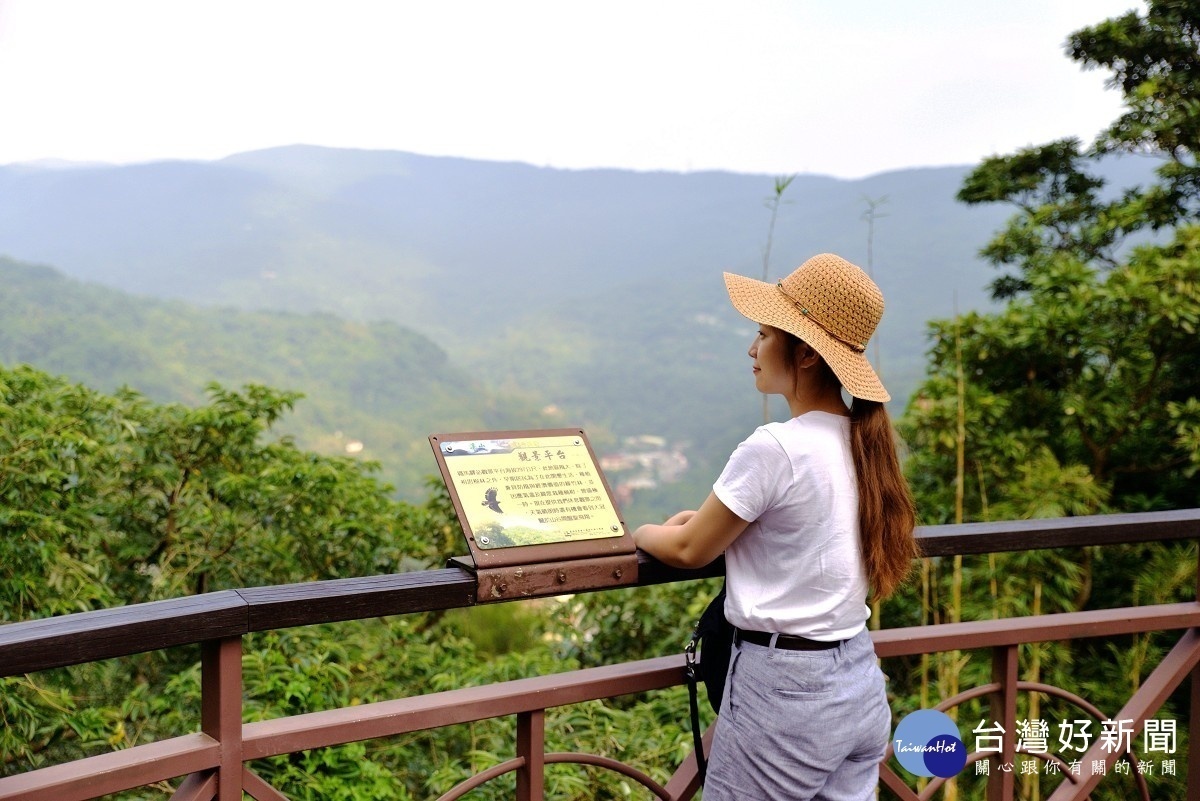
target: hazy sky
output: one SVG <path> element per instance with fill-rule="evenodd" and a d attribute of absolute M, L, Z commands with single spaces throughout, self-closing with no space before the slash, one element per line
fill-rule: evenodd
<path fill-rule="evenodd" d="M 212 159 L 247 150 L 297 143 L 407 151 L 573 168 L 600 167 L 680 171 L 713 169 L 772 174 L 801 172 L 856 177 L 904 167 L 975 163 L 986 156 L 1073 135 L 1088 141 L 1120 112 L 1119 93 L 1104 88 L 1105 73 L 1083 71 L 1063 53 L 1070 32 L 1143 5 L 1135 0 L 381 0 L 0 0 L 0 164 L 46 158 L 129 162 L 171 158 Z"/>

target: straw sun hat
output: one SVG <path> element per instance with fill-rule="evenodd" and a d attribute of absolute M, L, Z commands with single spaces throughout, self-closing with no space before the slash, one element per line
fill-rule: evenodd
<path fill-rule="evenodd" d="M 866 344 L 880 321 L 884 305 L 883 294 L 862 269 L 834 254 L 821 254 L 812 257 L 781 281 L 772 284 L 729 273 L 724 274 L 725 284 L 734 307 L 750 320 L 789 332 L 810 345 L 822 356 L 851 396 L 873 401 L 889 401 L 890 396 L 865 356 Z"/>

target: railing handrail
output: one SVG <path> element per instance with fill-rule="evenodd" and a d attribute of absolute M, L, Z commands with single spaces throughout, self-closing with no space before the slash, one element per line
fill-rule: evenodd
<path fill-rule="evenodd" d="M 426 571 L 231 590 L 0 625 L 0 676 L 9 676 L 275 629 L 382 616 L 460 608 L 476 605 L 476 577 L 458 566 Z M 1200 509 L 918 527 L 917 536 L 926 557 L 1024 550 L 1200 539 Z M 674 570 L 640 554 L 638 587 L 722 575 L 724 570 L 721 560 L 701 570 Z"/>

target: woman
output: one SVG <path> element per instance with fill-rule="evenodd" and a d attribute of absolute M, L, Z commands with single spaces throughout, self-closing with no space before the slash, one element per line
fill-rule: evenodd
<path fill-rule="evenodd" d="M 792 419 L 760 427 L 736 449 L 701 508 L 675 514 L 662 525 L 642 525 L 633 535 L 638 546 L 663 562 L 680 567 L 699 567 L 726 553 L 726 613 L 737 632 L 705 784 L 705 801 L 862 800 L 873 798 L 892 723 L 884 683 L 866 626 L 868 597 L 885 598 L 902 583 L 916 554 L 913 504 L 899 464 L 891 425 L 883 403 L 891 398 L 863 354 L 884 310 L 882 293 L 861 269 L 834 254 L 821 254 L 807 261 L 776 285 L 725 273 L 726 286 L 734 308 L 760 326 L 749 351 L 757 390 L 786 398 Z"/>

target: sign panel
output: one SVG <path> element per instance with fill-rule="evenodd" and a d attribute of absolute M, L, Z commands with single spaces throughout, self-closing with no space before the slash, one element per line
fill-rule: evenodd
<path fill-rule="evenodd" d="M 476 564 L 482 567 L 635 552 L 633 545 L 584 433 L 577 429 L 432 435 L 430 441 Z"/>

